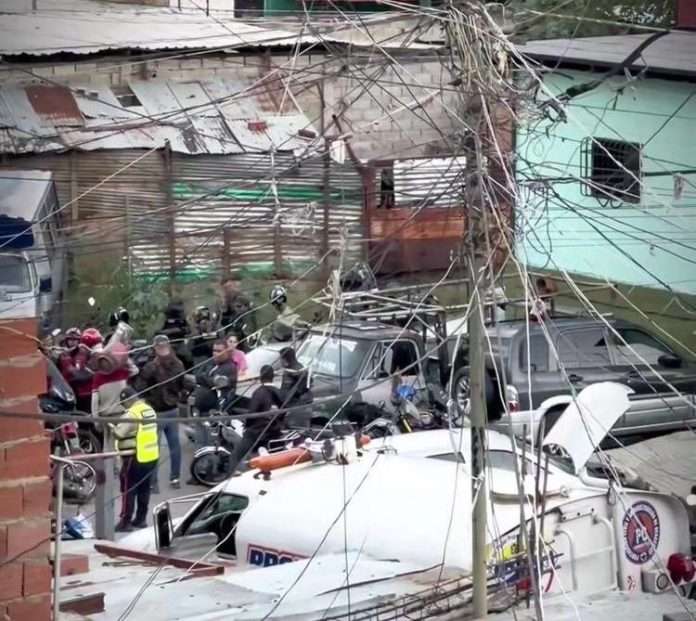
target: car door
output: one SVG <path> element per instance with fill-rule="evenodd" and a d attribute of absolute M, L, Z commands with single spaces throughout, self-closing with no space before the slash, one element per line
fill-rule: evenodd
<path fill-rule="evenodd" d="M 520 396 L 520 406 L 522 410 L 537 408 L 546 398 L 568 393 L 567 385 L 561 378 L 558 370 L 551 358 L 549 345 L 544 334 L 531 334 L 528 341 L 525 333 L 519 343 L 516 356 L 513 356 L 510 366 L 515 369 L 513 382 Z"/>
<path fill-rule="evenodd" d="M 610 348 L 616 371 L 625 378 L 624 382 L 635 391 L 631 398 L 631 408 L 617 426 L 623 433 L 668 430 L 682 428 L 695 422 L 693 399 L 694 378 L 680 369 L 669 369 L 662 366 L 659 359 L 663 356 L 675 356 L 671 349 L 647 332 L 635 327 L 619 327 L 609 337 Z M 678 394 L 670 388 L 670 384 L 680 393 Z"/>
<path fill-rule="evenodd" d="M 249 504 L 249 499 L 245 496 L 223 493 L 218 493 L 204 498 L 175 531 L 172 541 L 171 550 L 172 555 L 179 556 L 183 558 L 195 558 L 209 551 L 211 547 L 210 542 L 217 546 L 216 552 L 222 556 L 234 557 L 236 553 L 235 539 L 232 535 L 238 520 Z"/>
<path fill-rule="evenodd" d="M 612 363 L 607 342 L 607 332 L 604 326 L 597 324 L 584 327 L 565 329 L 560 330 L 556 339 L 556 349 L 559 366 L 562 365 L 567 375 L 567 380 L 578 392 L 588 385 L 603 381 L 613 381 L 617 379 Z M 565 384 L 566 378 L 561 375 L 561 379 Z M 566 395 L 569 387 L 566 382 Z"/>

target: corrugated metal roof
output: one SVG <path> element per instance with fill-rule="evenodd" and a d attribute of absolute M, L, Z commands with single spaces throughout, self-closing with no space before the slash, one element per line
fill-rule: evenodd
<path fill-rule="evenodd" d="M 24 87 L 26 94 L 33 109 L 42 121 L 58 126 L 82 126 L 84 121 L 74 97 L 68 88 L 62 86 L 42 84 L 35 84 Z"/>
<path fill-rule="evenodd" d="M 162 8 L 124 7 L 118 10 L 100 10 L 95 4 L 93 12 L 57 11 L 38 12 L 29 14 L 0 14 L 0 55 L 49 55 L 65 52 L 76 54 L 92 54 L 108 50 L 216 49 L 255 46 L 296 45 L 298 36 L 290 31 L 263 28 L 236 20 L 206 16 L 204 12 L 180 13 L 172 9 Z M 319 41 L 316 36 L 302 35 L 302 42 L 315 43 Z"/>
<path fill-rule="evenodd" d="M 256 119 L 228 121 L 228 125 L 236 138 L 246 151 L 255 151 L 268 152 L 274 144 L 276 149 L 289 150 L 294 150 L 293 143 L 298 142 L 290 137 L 296 135 L 299 130 L 307 126 L 306 119 L 303 115 L 266 117 L 261 114 L 260 118 L 265 126 L 263 129 L 254 129 L 249 122 L 258 120 Z"/>
<path fill-rule="evenodd" d="M 528 42 L 517 49 L 525 55 L 542 60 L 606 64 L 620 63 L 644 41 L 653 34 L 649 34 L 592 37 L 575 39 L 554 39 Z M 654 71 L 693 76 L 696 72 L 696 32 L 674 31 L 655 41 L 643 51 L 641 55 L 630 68 L 639 70 L 647 67 Z"/>
<path fill-rule="evenodd" d="M 359 20 L 334 20 L 317 24 L 320 34 L 299 33 L 299 22 L 278 22 L 271 24 L 266 20 L 254 24 L 234 19 L 229 5 L 225 11 L 212 12 L 208 17 L 201 8 L 201 2 L 183 9 L 162 7 L 130 6 L 116 3 L 68 0 L 39 1 L 37 10 L 33 10 L 30 1 L 3 0 L 0 18 L 0 55 L 50 55 L 66 52 L 77 54 L 92 54 L 109 50 L 233 49 L 239 47 L 295 46 L 298 41 L 309 44 L 328 42 L 370 48 L 375 45 L 375 37 L 386 48 L 430 49 L 435 46 L 414 41 L 410 25 L 396 24 L 388 37 L 375 36 L 374 28 L 384 21 L 418 20 L 423 35 L 422 16 L 409 16 L 401 13 L 379 16 L 360 16 Z"/>
<path fill-rule="evenodd" d="M 123 118 L 138 119 L 137 115 L 132 111 L 122 107 L 109 86 L 99 86 L 91 85 L 73 88 L 72 94 L 83 116 L 87 119 L 106 119 Z"/>
<path fill-rule="evenodd" d="M 240 82 L 229 84 L 222 80 L 176 82 L 160 80 L 130 82 L 127 99 L 107 87 L 77 86 L 70 90 L 60 87 L 10 85 L 0 88 L 0 128 L 8 128 L 0 131 L 0 152 L 17 154 L 54 151 L 72 147 L 81 150 L 147 148 L 163 147 L 167 140 L 174 151 L 189 154 L 222 154 L 267 151 L 272 148 L 291 151 L 306 145 L 306 141 L 297 136 L 298 130 L 312 127 L 307 117 L 293 109 L 293 114 L 279 116 L 265 111 L 260 92 L 244 92 L 248 85 Z M 248 121 L 265 121 L 265 131 L 250 131 Z"/>

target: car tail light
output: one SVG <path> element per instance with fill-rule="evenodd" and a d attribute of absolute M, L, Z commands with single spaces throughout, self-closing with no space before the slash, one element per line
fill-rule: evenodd
<path fill-rule="evenodd" d="M 696 573 L 696 569 L 693 558 L 684 554 L 678 553 L 670 555 L 667 564 L 667 569 L 673 582 L 677 584 L 683 581 L 689 582 L 692 581 Z"/>

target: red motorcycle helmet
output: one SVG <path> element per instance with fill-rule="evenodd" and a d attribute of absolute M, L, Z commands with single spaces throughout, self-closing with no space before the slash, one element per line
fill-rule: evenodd
<path fill-rule="evenodd" d="M 82 332 L 80 342 L 91 349 L 103 343 L 103 338 L 100 332 L 95 328 L 88 328 Z"/>

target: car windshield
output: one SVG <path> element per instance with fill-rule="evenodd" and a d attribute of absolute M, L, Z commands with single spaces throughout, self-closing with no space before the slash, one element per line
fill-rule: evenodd
<path fill-rule="evenodd" d="M 314 372 L 335 377 L 352 377 L 360 368 L 368 348 L 366 343 L 360 341 L 342 338 L 330 337 L 315 334 L 309 336 L 302 345 L 297 357 L 301 364 Z"/>
<path fill-rule="evenodd" d="M 18 292 L 31 291 L 31 281 L 28 263 L 22 257 L 11 255 L 0 255 L 0 288 L 6 291 L 13 292 Z"/>

